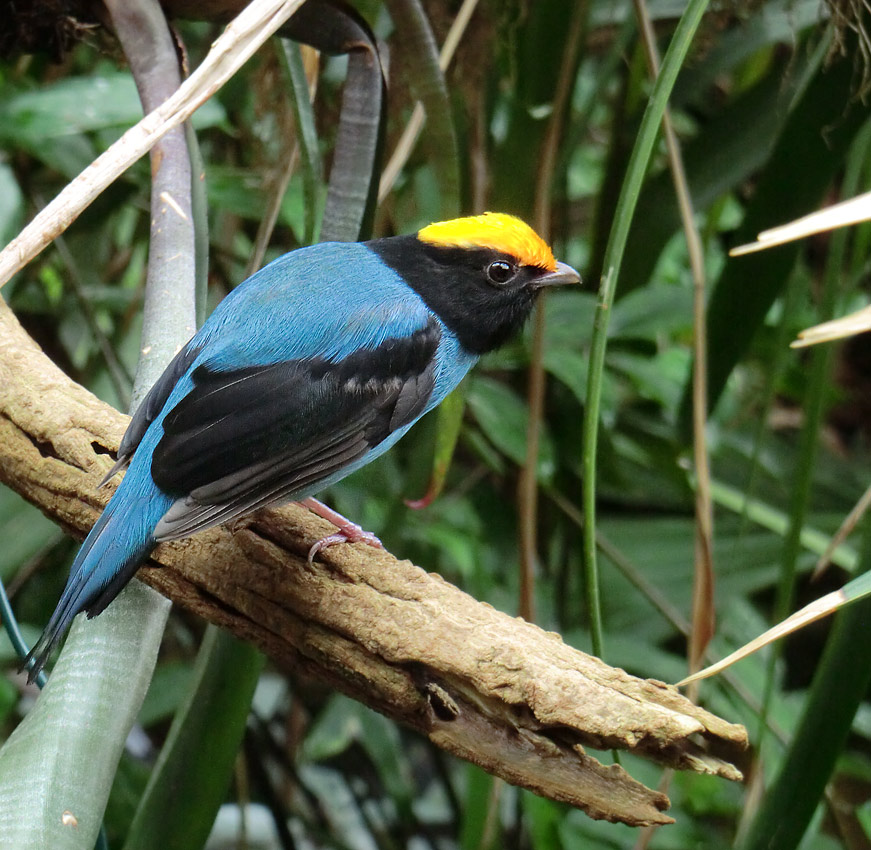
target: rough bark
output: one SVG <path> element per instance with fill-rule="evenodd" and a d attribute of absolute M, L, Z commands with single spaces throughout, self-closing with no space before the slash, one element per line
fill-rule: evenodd
<path fill-rule="evenodd" d="M 560 637 L 476 601 L 436 575 L 364 545 L 332 547 L 309 569 L 304 557 L 312 542 L 332 530 L 324 521 L 295 505 L 260 513 L 239 531 L 216 529 L 158 549 L 139 577 L 178 603 L 259 646 L 279 667 L 317 679 L 420 731 L 440 747 L 518 785 L 578 807 L 594 817 L 640 825 L 669 822 L 666 795 L 645 788 L 618 766 L 605 767 L 584 752 L 583 747 L 626 749 L 667 765 L 741 779 L 734 766 L 704 750 L 710 745 L 735 752 L 746 745 L 746 731 L 693 705 L 670 686 L 631 676 L 567 646 Z M 110 464 L 128 420 L 62 374 L 27 335 L 0 298 L 0 479 L 77 537 L 84 537 L 112 492 L 94 488 Z"/>

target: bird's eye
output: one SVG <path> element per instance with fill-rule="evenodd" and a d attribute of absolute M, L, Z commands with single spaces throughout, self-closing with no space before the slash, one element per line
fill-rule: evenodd
<path fill-rule="evenodd" d="M 494 261 L 488 266 L 486 271 L 488 279 L 492 283 L 501 285 L 506 283 L 515 275 L 516 271 L 515 267 L 509 263 L 504 261 Z"/>

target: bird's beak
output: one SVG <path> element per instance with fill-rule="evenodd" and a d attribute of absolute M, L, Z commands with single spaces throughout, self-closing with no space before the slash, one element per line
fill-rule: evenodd
<path fill-rule="evenodd" d="M 535 278 L 534 284 L 536 289 L 538 288 L 570 284 L 577 284 L 581 282 L 581 276 L 573 267 L 561 262 L 557 262 L 554 270 Z"/>

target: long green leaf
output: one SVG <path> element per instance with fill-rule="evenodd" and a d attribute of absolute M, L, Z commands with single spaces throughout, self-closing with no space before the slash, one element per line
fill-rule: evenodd
<path fill-rule="evenodd" d="M 439 196 L 439 219 L 453 218 L 460 213 L 460 167 L 458 146 L 453 117 L 445 80 L 439 64 L 439 52 L 428 20 L 419 0 L 386 0 L 386 4 L 394 23 L 401 34 L 401 43 L 410 85 L 414 96 L 423 104 L 426 115 L 426 134 L 425 143 L 428 164 L 435 174 Z"/>
<path fill-rule="evenodd" d="M 743 492 L 722 482 L 714 481 L 712 485 L 712 494 L 717 504 L 771 531 L 783 536 L 787 535 L 789 524 L 789 517 L 786 513 L 759 499 L 750 498 Z M 831 538 L 818 528 L 805 524 L 802 529 L 799 539 L 803 548 L 821 557 L 827 550 Z M 831 555 L 831 562 L 851 572 L 856 568 L 858 556 L 855 550 L 847 544 L 840 544 Z"/>
<path fill-rule="evenodd" d="M 871 601 L 866 601 L 839 614 L 817 670 L 803 716 L 777 778 L 762 799 L 762 804 L 742 845 L 742 850 L 793 850 L 800 842 L 816 809 L 849 733 L 857 709 L 871 683 L 871 642 L 867 638 Z M 871 523 L 866 523 L 862 559 L 866 578 L 871 567 Z"/>
<path fill-rule="evenodd" d="M 105 804 L 121 752 L 148 685 L 163 630 L 167 608 L 153 605 L 154 591 L 134 581 L 96 621 L 75 620 L 69 640 L 89 648 L 88 653 L 63 653 L 33 709 L 13 732 L 0 751 L 0 847 L 21 850 L 91 850 L 96 840 Z M 126 626 L 131 620 L 140 625 L 141 635 Z"/>
<path fill-rule="evenodd" d="M 308 0 L 279 31 L 281 35 L 303 42 L 331 55 L 348 54 L 348 66 L 320 237 L 321 241 L 354 241 L 367 238 L 371 233 L 377 197 L 378 173 L 383 140 L 383 117 L 385 98 L 385 81 L 375 37 L 362 17 L 350 6 L 338 0 Z"/>
<path fill-rule="evenodd" d="M 175 718 L 128 835 L 124 850 L 165 850 L 172 847 L 185 848 L 202 848 L 213 825 L 217 811 L 225 797 L 255 688 L 265 660 L 256 648 L 211 625 L 201 646 L 189 693 Z"/>
<path fill-rule="evenodd" d="M 314 242 L 315 238 L 319 193 L 323 180 L 323 167 L 319 149 L 314 112 L 310 99 L 308 84 L 299 47 L 287 39 L 283 39 L 280 55 L 283 60 L 283 66 L 291 86 L 292 95 L 291 102 L 296 124 L 299 148 L 301 155 L 304 192 L 305 223 L 304 244 Z"/>

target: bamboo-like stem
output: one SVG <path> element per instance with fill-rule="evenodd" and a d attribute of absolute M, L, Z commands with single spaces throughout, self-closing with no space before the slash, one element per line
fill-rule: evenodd
<path fill-rule="evenodd" d="M 585 599 L 593 653 L 600 658 L 604 655 L 604 644 L 596 540 L 596 465 L 599 417 L 609 315 L 616 287 L 616 269 L 610 268 L 603 277 L 601 283 L 592 340 L 583 432 L 583 480 L 582 485 L 584 576 L 585 580 Z"/>

